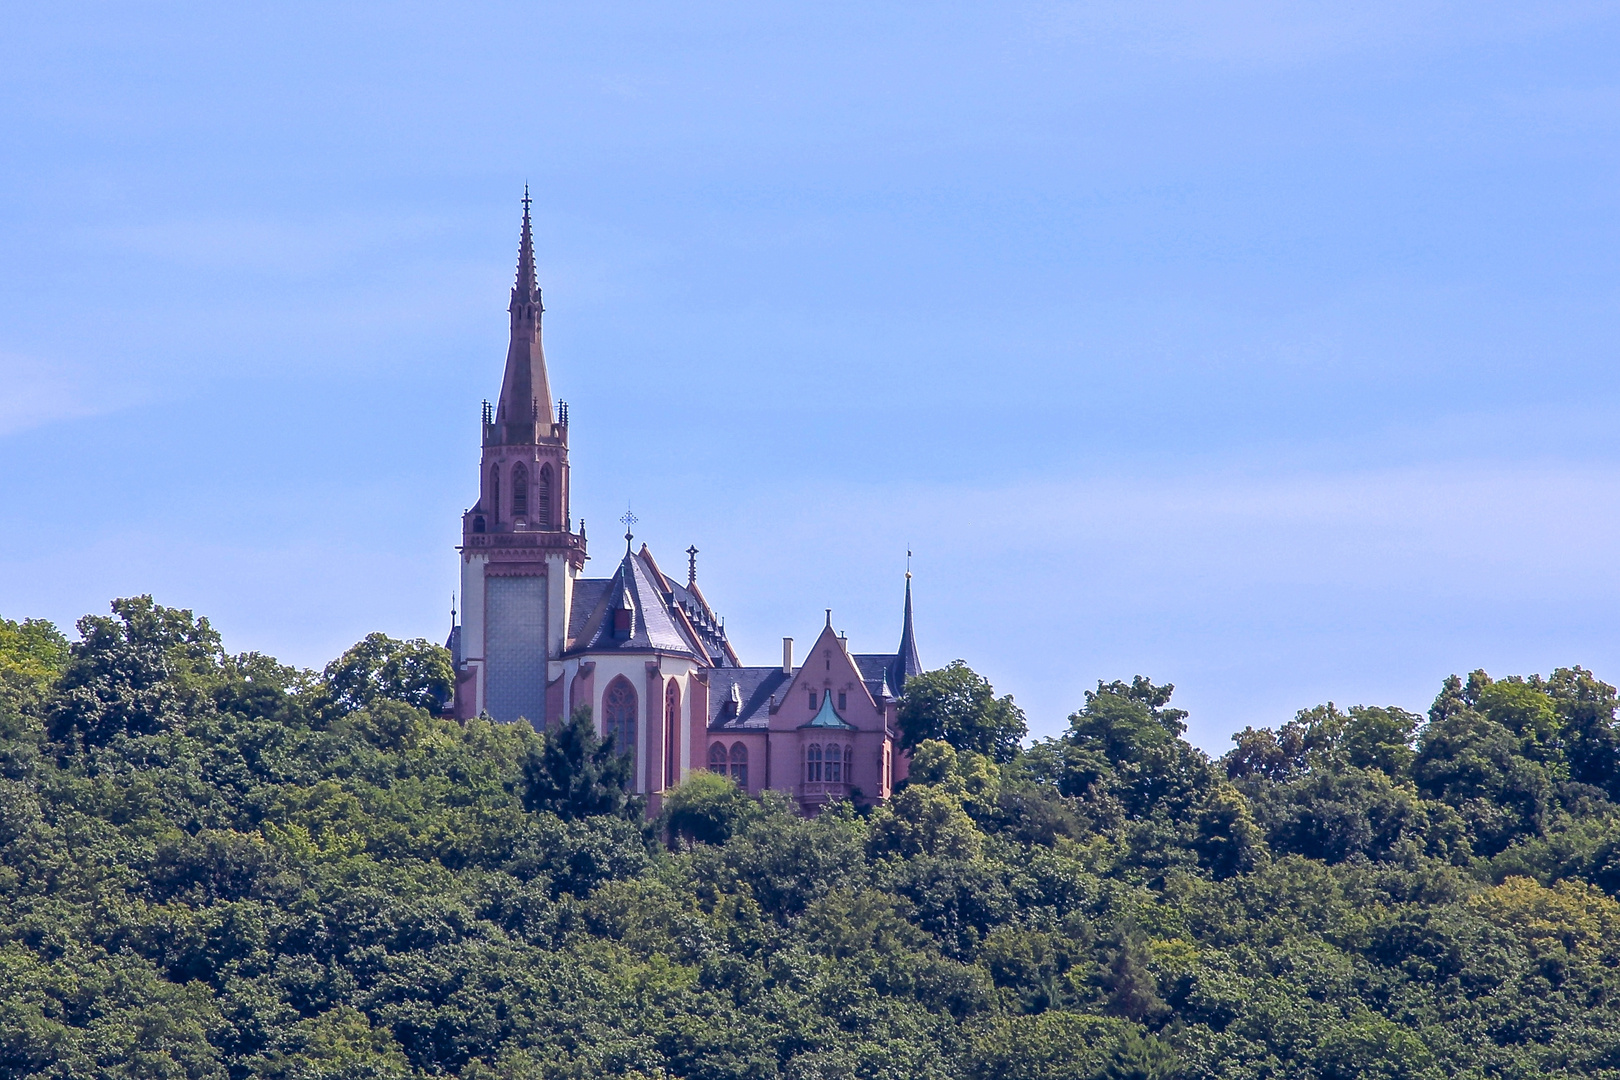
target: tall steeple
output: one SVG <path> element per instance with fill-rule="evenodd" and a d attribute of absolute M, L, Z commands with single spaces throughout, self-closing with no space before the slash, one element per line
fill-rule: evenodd
<path fill-rule="evenodd" d="M 543 307 L 535 263 L 530 210 L 531 201 L 526 184 L 523 200 L 523 216 L 517 272 L 509 306 L 510 320 L 510 341 L 504 376 L 493 428 L 487 437 L 488 441 L 502 445 L 531 444 L 552 435 L 552 403 L 541 335 Z"/>
<path fill-rule="evenodd" d="M 906 680 L 923 672 L 915 640 L 914 630 L 911 585 L 911 573 L 908 567 L 905 576 L 905 591 L 903 625 L 899 647 L 885 678 L 892 692 L 897 695 L 903 691 Z"/>

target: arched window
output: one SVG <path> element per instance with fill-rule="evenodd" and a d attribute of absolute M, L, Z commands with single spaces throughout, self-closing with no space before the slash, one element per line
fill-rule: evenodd
<path fill-rule="evenodd" d="M 476 516 L 473 522 L 473 532 L 480 535 L 486 531 L 485 520 L 483 516 Z"/>
<path fill-rule="evenodd" d="M 808 747 L 806 765 L 806 782 L 820 782 L 822 778 L 822 747 L 818 744 L 813 744 Z"/>
<path fill-rule="evenodd" d="M 489 498 L 490 504 L 489 509 L 492 519 L 500 521 L 500 475 L 498 466 L 491 466 L 489 485 Z"/>
<path fill-rule="evenodd" d="M 718 742 L 711 745 L 708 756 L 708 766 L 710 771 L 723 776 L 727 774 L 727 751 L 723 744 Z"/>
<path fill-rule="evenodd" d="M 520 462 L 513 468 L 512 481 L 513 489 L 511 498 L 512 508 L 512 516 L 517 517 L 526 517 L 528 508 L 528 469 Z"/>
<path fill-rule="evenodd" d="M 835 744 L 831 744 L 826 747 L 824 772 L 826 781 L 830 783 L 842 783 L 842 758 L 840 747 Z"/>
<path fill-rule="evenodd" d="M 536 493 L 536 518 L 540 528 L 547 529 L 552 527 L 551 490 L 552 484 L 552 471 L 549 464 L 542 467 L 539 476 Z"/>
<path fill-rule="evenodd" d="M 739 787 L 746 790 L 748 782 L 747 773 L 747 764 L 748 754 L 747 747 L 739 741 L 733 745 L 730 752 L 730 776 Z"/>
<path fill-rule="evenodd" d="M 679 780 L 679 738 L 680 692 L 679 685 L 676 679 L 672 678 L 667 682 L 665 708 L 664 770 L 664 784 L 666 788 L 673 787 Z"/>
<path fill-rule="evenodd" d="M 614 750 L 621 755 L 629 755 L 634 765 L 637 739 L 637 696 L 633 687 L 622 675 L 611 682 L 604 693 L 603 704 L 605 733 L 613 742 Z"/>

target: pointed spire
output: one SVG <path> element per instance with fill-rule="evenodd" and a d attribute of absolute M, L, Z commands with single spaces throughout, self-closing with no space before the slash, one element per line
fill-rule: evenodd
<path fill-rule="evenodd" d="M 529 444 L 552 437 L 552 401 L 541 336 L 543 306 L 538 285 L 532 230 L 531 199 L 525 185 L 522 225 L 516 277 L 509 306 L 511 318 L 511 335 L 500 397 L 495 412 L 492 442 L 503 444 Z"/>
<path fill-rule="evenodd" d="M 539 292 L 533 244 L 530 208 L 531 202 L 528 185 L 525 184 L 523 200 L 523 214 L 517 274 L 513 292 L 513 302 L 539 303 Z"/>
<path fill-rule="evenodd" d="M 905 681 L 923 672 L 915 640 L 911 584 L 911 572 L 909 568 L 910 554 L 908 550 L 908 567 L 905 577 L 905 589 L 903 625 L 899 647 L 886 676 L 891 691 L 897 695 L 903 692 Z"/>

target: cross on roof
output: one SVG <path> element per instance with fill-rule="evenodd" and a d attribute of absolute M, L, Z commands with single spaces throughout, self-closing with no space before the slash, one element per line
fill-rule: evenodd
<path fill-rule="evenodd" d="M 633 536 L 631 529 L 634 524 L 639 520 L 627 505 L 626 513 L 619 519 L 626 527 L 625 537 L 627 544 L 627 555 L 630 550 L 630 546 Z"/>

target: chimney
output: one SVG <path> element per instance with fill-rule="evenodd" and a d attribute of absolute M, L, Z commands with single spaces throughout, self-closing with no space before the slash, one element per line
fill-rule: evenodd
<path fill-rule="evenodd" d="M 793 671 L 793 638 L 789 637 L 783 637 L 782 670 L 783 674 L 791 676 Z"/>

